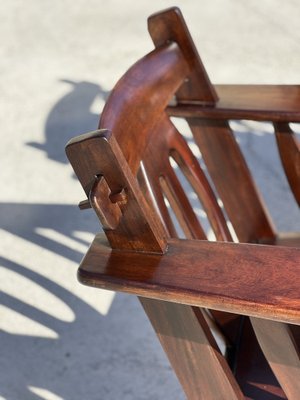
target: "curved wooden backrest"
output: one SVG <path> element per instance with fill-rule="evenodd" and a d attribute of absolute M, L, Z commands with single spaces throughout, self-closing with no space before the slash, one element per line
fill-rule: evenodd
<path fill-rule="evenodd" d="M 206 177 L 200 167 L 199 162 L 193 154 L 183 137 L 174 126 L 165 112 L 166 107 L 178 89 L 184 82 L 190 71 L 188 66 L 177 44 L 169 43 L 151 52 L 131 67 L 114 88 L 104 107 L 100 122 L 99 128 L 110 130 L 117 141 L 133 174 L 139 176 L 146 198 L 151 199 L 150 193 L 154 194 L 155 207 L 159 212 L 169 236 L 174 237 L 178 235 L 166 204 L 167 199 L 186 237 L 205 240 L 206 236 L 192 207 L 171 164 L 171 158 L 177 163 L 177 169 L 181 169 L 202 203 L 217 239 L 222 240 L 232 240 L 224 217 Z M 143 179 L 140 169 L 142 161 L 146 175 Z M 150 187 L 144 183 L 150 183 Z"/>
<path fill-rule="evenodd" d="M 152 130 L 176 91 L 181 86 L 189 72 L 189 68 L 177 44 L 175 43 L 169 43 L 153 51 L 134 64 L 119 81 L 114 88 L 106 103 L 102 113 L 99 128 L 107 129 L 111 131 L 116 139 L 134 175 L 137 172 L 146 147 L 150 138 Z"/>
<path fill-rule="evenodd" d="M 180 145 L 181 154 L 177 155 L 167 143 L 167 136 L 162 140 L 166 130 L 173 131 L 164 111 L 174 95 L 179 104 L 187 102 L 214 106 L 218 98 L 210 82 L 179 10 L 174 8 L 149 17 L 148 25 L 151 36 L 157 48 L 139 61 L 123 76 L 114 88 L 104 108 L 99 125 L 100 129 L 109 129 L 117 141 L 133 174 L 137 174 L 143 159 L 152 176 L 147 178 L 152 182 L 158 208 L 170 236 L 176 236 L 177 232 L 166 208 L 164 199 L 168 200 L 180 223 L 181 228 L 187 237 L 200 238 L 206 237 L 193 213 L 184 193 L 180 188 L 169 163 L 170 157 L 174 159 L 188 178 L 196 194 L 200 197 L 217 240 L 232 240 L 224 218 L 213 193 L 199 167 L 195 167 L 192 172 L 188 170 L 198 163 L 187 146 Z M 212 126 L 210 121 L 189 118 L 188 121 L 218 193 L 240 241 L 245 242 L 258 241 L 262 238 L 272 240 L 275 236 L 274 229 L 241 152 L 229 127 L 223 128 Z M 146 149 L 150 142 L 148 153 L 153 153 L 149 157 L 157 165 L 156 169 L 144 159 Z M 182 141 L 174 130 L 172 142 Z M 158 166 L 158 162 L 162 160 L 168 160 L 167 164 Z M 183 162 L 185 156 L 189 159 L 189 165 Z M 160 124 L 164 127 L 159 135 Z M 155 175 L 159 180 L 159 185 L 155 181 Z"/>

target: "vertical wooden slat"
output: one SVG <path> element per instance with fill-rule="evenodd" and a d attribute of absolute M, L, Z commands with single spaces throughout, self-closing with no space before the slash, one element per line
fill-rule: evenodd
<path fill-rule="evenodd" d="M 297 138 L 294 132 L 290 128 L 288 123 L 274 123 L 274 126 L 277 143 L 278 148 L 284 170 L 292 191 L 297 202 L 300 207 L 300 143 Z"/>
<path fill-rule="evenodd" d="M 261 198 L 242 154 L 227 121 L 208 120 L 200 119 L 187 119 L 198 145 L 209 173 L 211 177 L 237 235 L 241 242 L 255 242 L 261 239 L 275 238 L 275 229 Z"/>
<path fill-rule="evenodd" d="M 141 298 L 140 300 L 147 315 L 150 320 L 155 331 L 185 392 L 188 400 L 230 400 L 245 399 L 226 361 L 218 349 L 214 339 L 209 329 L 200 309 L 184 305 Z"/>
<path fill-rule="evenodd" d="M 159 182 L 159 177 L 152 177 L 151 182 L 151 187 L 145 170 L 142 164 L 142 168 L 138 171 L 138 180 L 140 188 L 144 195 L 146 200 L 151 208 L 159 215 L 166 230 L 166 234 L 168 237 L 177 238 L 178 236 L 176 229 L 171 217 L 168 209 L 163 195 L 161 186 Z"/>
<path fill-rule="evenodd" d="M 167 198 L 170 197 L 169 202 L 172 202 L 174 211 L 180 221 L 181 226 L 186 225 L 184 229 L 186 237 L 200 239 L 204 239 L 203 228 L 199 229 L 199 223 L 194 211 L 191 207 L 184 190 L 184 185 L 178 179 L 175 173 L 178 168 L 185 177 L 188 183 L 190 184 L 207 214 L 208 219 L 215 234 L 218 240 L 225 240 L 230 241 L 231 237 L 224 216 L 206 176 L 202 170 L 197 159 L 192 152 L 184 138 L 178 131 L 166 115 L 162 115 L 158 124 L 152 131 L 151 139 L 146 149 L 144 156 L 144 164 L 146 173 L 156 201 L 158 206 L 161 210 L 161 217 L 168 216 L 164 211 L 165 205 L 161 202 L 159 190 L 157 190 L 157 183 L 158 177 L 161 177 L 161 183 L 164 187 L 164 191 Z M 177 165 L 176 169 L 170 168 L 170 159 L 173 159 Z M 149 188 L 145 187 L 147 194 Z M 172 201 L 177 198 L 176 202 Z M 167 220 L 164 224 L 168 224 Z M 187 225 L 185 221 L 189 221 Z"/>
<path fill-rule="evenodd" d="M 300 392 L 300 368 L 299 347 L 300 343 L 296 343 L 288 324 L 251 317 L 251 322 L 261 348 L 268 362 L 280 384 L 286 395 L 289 400 L 299 400 Z"/>
<path fill-rule="evenodd" d="M 185 101 L 206 104 L 214 104 L 218 99 L 218 97 L 213 85 L 212 85 L 194 44 L 181 12 L 177 7 L 174 7 L 152 15 L 148 19 L 148 29 L 155 46 L 159 47 L 165 44 L 173 41 L 178 44 L 190 68 L 190 74 L 183 84 L 179 89 L 176 94 L 177 99 L 184 104 Z"/>
<path fill-rule="evenodd" d="M 205 234 L 183 189 L 171 165 L 169 165 L 166 170 L 164 176 L 160 180 L 161 185 L 164 192 L 185 234 L 186 238 L 193 239 L 207 239 Z"/>
<path fill-rule="evenodd" d="M 226 220 L 213 191 L 205 175 L 198 162 L 189 149 L 184 149 L 179 140 L 178 140 L 171 153 L 178 166 L 195 192 L 207 215 L 207 216 L 217 240 L 222 241 L 222 240 L 229 241 L 233 241 L 227 225 Z"/>

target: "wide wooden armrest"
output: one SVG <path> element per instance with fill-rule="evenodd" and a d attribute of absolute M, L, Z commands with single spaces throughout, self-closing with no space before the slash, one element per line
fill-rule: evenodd
<path fill-rule="evenodd" d="M 78 273 L 79 280 L 84 284 L 106 289 L 128 292 L 139 296 L 198 306 L 235 313 L 292 323 L 300 326 L 300 248 L 287 247 L 188 240 L 170 239 L 167 251 L 164 255 L 129 251 L 112 250 L 106 243 L 103 235 L 99 234 L 95 238 L 80 266 Z"/>
<path fill-rule="evenodd" d="M 168 107 L 167 111 L 170 115 L 184 117 L 193 117 L 221 119 L 246 119 L 262 121 L 291 122 L 300 122 L 300 85 L 214 85 L 220 99 L 215 106 L 207 106 L 199 104 L 190 104 L 186 103 Z"/>

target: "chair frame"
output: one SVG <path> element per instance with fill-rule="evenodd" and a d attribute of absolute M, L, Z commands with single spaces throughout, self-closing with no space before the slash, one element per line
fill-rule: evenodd
<path fill-rule="evenodd" d="M 201 61 L 179 9 L 172 8 L 150 16 L 148 23 L 149 31 L 155 45 L 155 50 L 136 63 L 121 79 L 112 92 L 103 111 L 98 130 L 72 139 L 66 147 L 68 157 L 88 199 L 80 203 L 81 208 L 93 207 L 106 234 L 97 234 L 80 267 L 77 275 L 83 284 L 137 295 L 164 349 L 188 399 L 245 399 L 244 388 L 218 347 L 207 323 L 203 309 L 209 309 L 221 321 L 234 314 L 249 316 L 260 346 L 281 387 L 270 389 L 274 396 L 285 394 L 288 399 L 297 399 L 300 392 L 300 367 L 297 330 L 287 324 L 300 325 L 299 275 L 300 264 L 299 234 L 285 236 L 277 233 L 275 229 L 228 123 L 229 119 L 267 120 L 273 123 L 282 163 L 296 201 L 300 204 L 300 167 L 299 144 L 288 123 L 300 121 L 300 106 L 299 86 L 253 85 L 212 85 Z M 170 120 L 170 115 L 187 119 L 213 182 L 240 242 L 234 244 L 215 195 L 195 158 Z M 169 157 L 174 159 L 203 202 L 218 241 L 208 242 L 169 163 Z M 168 199 L 188 239 L 179 239 L 162 194 Z M 176 104 L 169 105 L 174 94 L 176 98 Z"/>

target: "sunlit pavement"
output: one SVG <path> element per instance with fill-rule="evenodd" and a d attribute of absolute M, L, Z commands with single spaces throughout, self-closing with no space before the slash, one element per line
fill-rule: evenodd
<path fill-rule="evenodd" d="M 1 102 L 0 113 L 1 128 L 0 261 L 0 349 L 0 399 L 11 400 L 43 399 L 52 400 L 183 399 L 181 390 L 136 299 L 132 297 L 83 287 L 76 282 L 76 268 L 99 226 L 92 211 L 79 212 L 76 204 L 85 197 L 64 156 L 64 145 L 73 136 L 96 128 L 99 113 L 112 85 L 132 63 L 152 48 L 146 27 L 146 18 L 153 12 L 174 5 L 171 1 L 69 1 L 12 1 L 0 2 L 0 37 Z M 295 1 L 257 1 L 219 0 L 185 1 L 177 1 L 184 14 L 212 81 L 216 83 L 300 83 L 299 3 Z M 299 230 L 300 222 L 299 213 L 288 191 L 288 186 L 281 173 L 272 130 L 269 125 L 243 121 L 232 123 L 276 224 L 280 230 Z"/>

